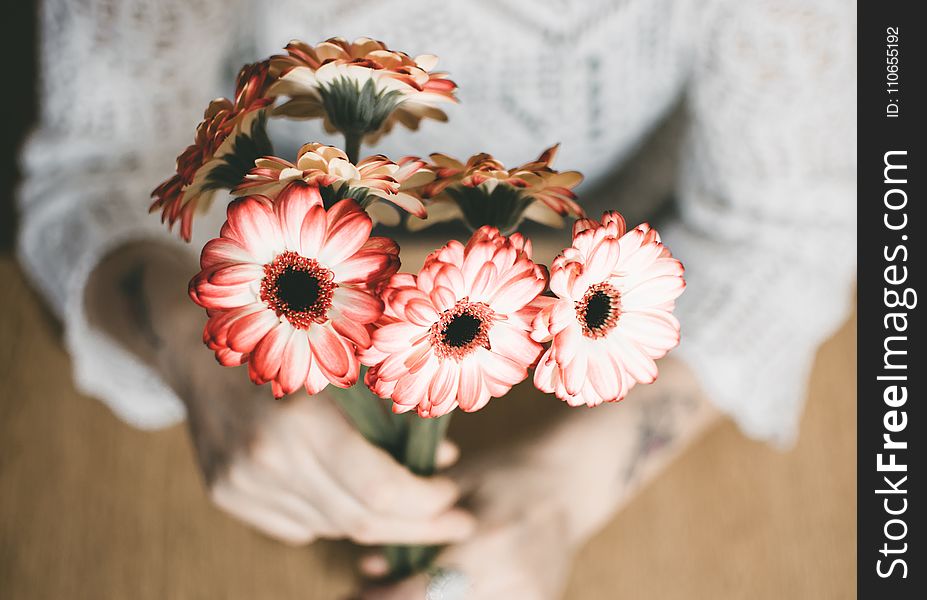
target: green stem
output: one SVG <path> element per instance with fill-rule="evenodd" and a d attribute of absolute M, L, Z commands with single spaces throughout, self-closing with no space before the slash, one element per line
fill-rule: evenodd
<path fill-rule="evenodd" d="M 409 423 L 402 462 L 413 472 L 421 476 L 432 476 L 436 469 L 436 457 L 438 446 L 444 438 L 450 422 L 451 414 L 436 418 L 418 418 L 413 415 Z M 390 565 L 391 575 L 397 578 L 425 570 L 440 550 L 438 546 L 407 545 L 392 545 L 385 548 L 384 553 Z"/>
<path fill-rule="evenodd" d="M 399 459 L 402 453 L 402 440 L 397 424 L 391 416 L 383 402 L 359 383 L 347 389 L 334 388 L 333 396 L 340 408 L 355 425 L 360 433 L 368 440 L 378 446 L 388 451 Z"/>
<path fill-rule="evenodd" d="M 415 418 L 410 425 L 405 447 L 404 464 L 413 472 L 422 476 L 429 476 L 434 474 L 436 467 L 436 454 L 438 446 L 444 438 L 450 422 L 451 414 L 436 418 Z"/>
<path fill-rule="evenodd" d="M 359 157 L 363 135 L 362 133 L 352 132 L 348 132 L 344 132 L 345 144 L 345 151 L 348 157 L 349 161 L 356 165 L 359 161 Z"/>
<path fill-rule="evenodd" d="M 418 475 L 425 477 L 433 475 L 436 469 L 436 455 L 439 444 L 444 439 L 450 420 L 450 415 L 437 418 L 421 418 L 413 412 L 397 415 L 389 410 L 388 404 L 368 391 L 361 384 L 345 389 L 333 388 L 333 397 L 341 409 L 367 440 L 391 453 L 397 460 Z M 433 546 L 406 545 L 392 545 L 384 547 L 384 553 L 390 565 L 391 576 L 399 578 L 425 570 L 431 563 L 440 548 Z"/>

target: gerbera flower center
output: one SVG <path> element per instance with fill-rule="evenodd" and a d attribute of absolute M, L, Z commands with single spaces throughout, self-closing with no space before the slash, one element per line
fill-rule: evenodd
<path fill-rule="evenodd" d="M 459 360 L 480 347 L 489 348 L 488 332 L 492 325 L 494 318 L 494 312 L 484 303 L 471 303 L 467 297 L 457 302 L 453 308 L 446 310 L 442 313 L 439 320 L 432 325 L 430 334 L 431 342 L 436 354 L 442 358 L 452 357 Z"/>
<path fill-rule="evenodd" d="M 589 286 L 581 301 L 577 302 L 575 308 L 578 320 L 582 326 L 583 334 L 588 337 L 597 338 L 604 336 L 616 325 L 620 317 L 621 311 L 620 293 L 610 284 L 605 282 Z"/>
<path fill-rule="evenodd" d="M 314 259 L 308 259 L 294 252 L 288 251 L 275 257 L 272 262 L 264 266 L 265 275 L 261 281 L 260 298 L 279 316 L 285 317 L 295 328 L 307 329 L 313 323 L 323 323 L 332 304 L 332 296 L 336 285 L 333 281 L 334 275 L 332 271 L 323 267 Z"/>

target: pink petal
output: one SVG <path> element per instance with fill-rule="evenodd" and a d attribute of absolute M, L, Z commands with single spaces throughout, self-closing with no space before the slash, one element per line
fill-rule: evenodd
<path fill-rule="evenodd" d="M 679 321 L 669 312 L 649 310 L 651 311 L 635 311 L 623 313 L 620 318 L 619 325 L 623 334 L 633 340 L 644 349 L 652 350 L 649 353 L 652 358 L 658 358 L 677 345 L 679 341 Z"/>
<path fill-rule="evenodd" d="M 223 229 L 223 237 L 227 237 L 237 242 L 246 249 L 254 258 L 255 262 L 266 263 L 271 261 L 274 255 L 283 249 L 283 240 L 272 211 L 272 205 L 269 199 L 261 196 L 250 196 L 232 201 L 228 207 L 226 225 Z"/>
<path fill-rule="evenodd" d="M 441 285 L 450 289 L 453 293 L 459 297 L 467 296 L 468 291 L 464 278 L 460 270 L 456 264 L 445 264 L 440 269 L 436 278 L 436 285 Z"/>
<path fill-rule="evenodd" d="M 309 368 L 305 385 L 306 390 L 309 395 L 313 395 L 320 392 L 330 384 L 329 379 L 318 366 L 318 361 L 314 359 L 310 351 L 310 357 Z"/>
<path fill-rule="evenodd" d="M 421 219 L 427 219 L 427 210 L 420 200 L 407 193 L 399 192 L 399 193 L 387 195 L 382 197 L 411 214 Z"/>
<path fill-rule="evenodd" d="M 204 337 L 209 338 L 203 341 L 211 342 L 217 346 L 226 347 L 228 343 L 227 339 L 230 327 L 238 320 L 245 316 L 253 313 L 267 310 L 265 304 L 256 302 L 245 306 L 218 313 L 210 317 L 204 329 Z"/>
<path fill-rule="evenodd" d="M 427 400 L 427 394 L 432 378 L 432 372 L 429 370 L 424 370 L 416 374 L 408 374 L 399 379 L 393 392 L 392 399 L 397 403 L 403 406 L 416 406 L 421 402 Z"/>
<path fill-rule="evenodd" d="M 429 388 L 428 402 L 431 407 L 437 407 L 451 403 L 456 400 L 459 377 L 457 363 L 452 360 L 440 360 L 438 369 L 431 381 Z M 430 416 L 430 411 L 428 410 L 423 414 L 420 406 L 420 413 L 423 416 Z"/>
<path fill-rule="evenodd" d="M 554 337 L 552 346 L 553 354 L 558 363 L 562 364 L 566 364 L 573 360 L 576 354 L 581 351 L 584 338 L 580 327 L 578 323 L 574 323 L 564 329 Z"/>
<path fill-rule="evenodd" d="M 607 238 L 601 241 L 593 250 L 586 262 L 584 274 L 587 280 L 588 284 L 595 284 L 606 280 L 614 269 L 619 258 L 620 244 L 617 239 Z"/>
<path fill-rule="evenodd" d="M 597 394 L 605 401 L 612 401 L 617 399 L 621 392 L 621 377 L 620 372 L 612 362 L 608 353 L 604 352 L 599 354 L 594 353 L 589 356 L 587 374 L 589 382 Z"/>
<path fill-rule="evenodd" d="M 319 261 L 326 265 L 335 266 L 354 254 L 362 247 L 369 237 L 372 229 L 372 221 L 366 213 L 359 209 L 354 201 L 349 199 L 340 201 L 329 210 L 328 221 L 329 225 L 327 230 L 325 242 L 319 254 Z M 354 206 L 353 210 L 340 209 L 339 205 L 344 205 L 346 202 L 348 207 Z"/>
<path fill-rule="evenodd" d="M 429 327 L 439 319 L 439 316 L 431 302 L 420 300 L 413 300 L 405 305 L 405 315 L 409 321 L 416 325 Z"/>
<path fill-rule="evenodd" d="M 228 346 L 234 350 L 240 352 L 251 353 L 260 340 L 279 322 L 278 317 L 270 309 L 266 309 L 245 315 L 236 321 L 230 328 L 228 334 Z"/>
<path fill-rule="evenodd" d="M 262 265 L 251 263 L 238 263 L 216 269 L 209 274 L 208 279 L 209 283 L 218 286 L 232 286 L 244 283 L 258 283 L 264 277 L 264 270 Z"/>
<path fill-rule="evenodd" d="M 309 336 L 314 359 L 319 368 L 331 382 L 341 387 L 347 387 L 351 384 L 351 380 L 356 381 L 357 375 L 357 367 L 352 374 L 352 369 L 356 364 L 356 358 L 353 353 L 336 333 L 325 325 L 311 327 Z"/>
<path fill-rule="evenodd" d="M 259 385 L 267 382 L 275 378 L 280 370 L 284 351 L 294 331 L 293 327 L 284 323 L 278 323 L 259 342 L 252 353 L 249 362 L 249 366 L 253 381 Z"/>
<path fill-rule="evenodd" d="M 420 340 L 428 335 L 428 330 L 410 323 L 404 322 L 399 322 L 386 325 L 375 330 L 372 337 L 374 345 L 382 351 L 390 353 L 407 350 L 414 345 Z"/>
<path fill-rule="evenodd" d="M 236 352 L 228 348 L 220 348 L 215 351 L 217 361 L 223 366 L 239 366 L 245 363 L 249 356 L 246 354 Z"/>
<path fill-rule="evenodd" d="M 582 389 L 588 375 L 588 359 L 587 350 L 581 342 L 580 347 L 569 362 L 565 362 L 561 359 L 564 386 L 569 394 L 574 395 L 579 393 Z"/>
<path fill-rule="evenodd" d="M 348 318 L 339 318 L 337 319 L 332 319 L 332 325 L 337 333 L 348 339 L 360 349 L 365 349 L 369 347 L 371 343 L 371 339 L 367 327 L 360 323 Z"/>
<path fill-rule="evenodd" d="M 340 312 L 346 318 L 365 324 L 375 322 L 383 312 L 383 305 L 381 301 L 369 292 L 355 288 L 344 286 L 339 286 L 334 290 L 332 300 L 332 307 Z"/>
<path fill-rule="evenodd" d="M 318 189 L 301 180 L 295 180 L 284 187 L 275 200 L 274 207 L 280 229 L 283 234 L 287 248 L 296 250 L 301 248 L 301 228 L 305 217 L 313 206 L 322 206 L 322 201 Z"/>
<path fill-rule="evenodd" d="M 467 412 L 472 412 L 480 409 L 486 405 L 491 397 L 487 388 L 483 384 L 483 378 L 478 360 L 465 360 L 460 361 L 460 376 L 458 394 L 458 401 L 461 409 Z"/>
<path fill-rule="evenodd" d="M 336 265 L 333 270 L 335 274 L 334 282 L 341 284 L 366 284 L 383 279 L 386 272 L 398 258 L 390 254 L 371 252 L 360 252 Z"/>
<path fill-rule="evenodd" d="M 223 238 L 215 238 L 206 243 L 201 254 L 200 265 L 203 270 L 208 269 L 222 263 L 244 263 L 255 262 L 253 257 L 244 246 L 234 240 Z"/>
<path fill-rule="evenodd" d="M 640 349 L 634 342 L 622 335 L 618 329 L 608 339 L 618 349 L 616 359 L 628 373 L 632 377 L 639 383 L 651 383 L 656 379 L 658 372 L 655 362 Z"/>
<path fill-rule="evenodd" d="M 502 322 L 498 322 L 489 330 L 489 336 L 491 351 L 526 366 L 533 364 L 542 351 L 542 346 L 531 340 L 527 332 L 519 330 Z"/>
<path fill-rule="evenodd" d="M 310 365 L 311 353 L 308 338 L 305 332 L 301 330 L 295 330 L 291 336 L 283 354 L 278 379 L 281 395 L 286 395 L 295 391 L 305 384 Z"/>
<path fill-rule="evenodd" d="M 558 369 L 556 361 L 552 358 L 552 349 L 548 348 L 544 353 L 538 362 L 534 375 L 534 385 L 541 391 L 545 393 L 555 393 Z"/>
<path fill-rule="evenodd" d="M 454 307 L 458 299 L 450 289 L 446 287 L 438 285 L 431 289 L 430 298 L 434 307 L 440 311 L 448 310 Z"/>
<path fill-rule="evenodd" d="M 300 250 L 302 255 L 308 257 L 317 257 L 324 242 L 327 225 L 327 219 L 325 211 L 321 206 L 313 206 L 306 214 L 301 224 L 300 231 Z"/>
<path fill-rule="evenodd" d="M 540 294 L 544 290 L 546 281 L 532 273 L 515 281 L 511 281 L 500 287 L 492 297 L 489 304 L 498 313 L 505 314 L 517 311 L 525 306 Z"/>
<path fill-rule="evenodd" d="M 499 354 L 480 349 L 475 353 L 479 358 L 484 379 L 490 386 L 493 396 L 499 397 L 505 394 L 509 388 L 523 380 L 527 377 L 527 367 L 519 361 L 517 362 Z"/>
<path fill-rule="evenodd" d="M 621 300 L 623 310 L 631 311 L 641 309 L 646 309 L 675 299 L 685 290 L 685 282 L 681 277 L 671 276 L 661 276 L 643 282 L 631 289 L 622 291 Z"/>
<path fill-rule="evenodd" d="M 469 296 L 472 301 L 484 301 L 488 300 L 491 294 L 495 289 L 497 274 L 497 270 L 495 266 L 492 262 L 487 262 L 478 271 L 469 288 Z"/>
<path fill-rule="evenodd" d="M 214 285 L 208 281 L 209 273 L 200 273 L 190 284 L 189 293 L 191 298 L 199 305 L 211 310 L 226 310 L 235 309 L 255 302 L 256 296 L 249 282 L 232 285 Z"/>

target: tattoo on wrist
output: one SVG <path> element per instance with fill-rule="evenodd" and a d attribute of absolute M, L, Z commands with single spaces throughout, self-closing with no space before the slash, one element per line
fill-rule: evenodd
<path fill-rule="evenodd" d="M 633 445 L 629 461 L 623 473 L 624 484 L 629 484 L 639 476 L 645 461 L 674 444 L 678 435 L 682 421 L 693 413 L 698 408 L 698 400 L 691 394 L 681 392 L 676 394 L 667 393 L 640 403 L 640 417 L 637 429 L 636 440 Z"/>
<path fill-rule="evenodd" d="M 141 335 L 142 340 L 153 349 L 158 349 L 163 345 L 163 341 L 154 329 L 149 302 L 144 290 L 145 266 L 142 262 L 127 270 L 127 271 L 119 280 L 118 284 L 119 290 L 126 302 L 129 316 Z"/>

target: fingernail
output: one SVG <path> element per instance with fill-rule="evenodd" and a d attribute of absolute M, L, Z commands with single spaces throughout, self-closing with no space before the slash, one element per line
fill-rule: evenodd
<path fill-rule="evenodd" d="M 378 553 L 374 554 L 369 554 L 362 557 L 359 562 L 359 568 L 364 575 L 371 578 L 378 578 L 383 577 L 389 573 L 389 564 L 384 555 Z"/>
<path fill-rule="evenodd" d="M 464 539 L 472 535 L 476 527 L 476 520 L 472 514 L 461 509 L 452 509 L 446 513 L 445 518 L 447 521 L 453 537 L 457 539 Z"/>
<path fill-rule="evenodd" d="M 439 446 L 436 453 L 436 463 L 442 468 L 447 467 L 455 463 L 459 457 L 460 452 L 458 446 L 449 440 L 443 440 Z"/>

